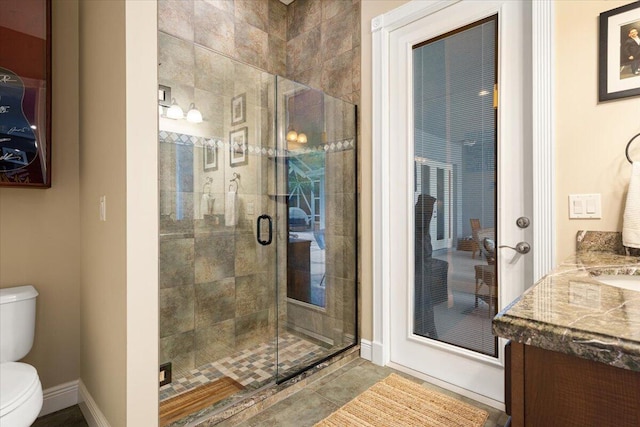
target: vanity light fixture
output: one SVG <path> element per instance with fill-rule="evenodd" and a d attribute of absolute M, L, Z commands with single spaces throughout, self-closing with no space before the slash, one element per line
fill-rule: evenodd
<path fill-rule="evenodd" d="M 286 138 L 287 142 L 303 144 L 306 144 L 308 141 L 306 134 L 301 132 L 299 133 L 296 131 L 291 127 L 289 127 L 289 129 L 286 135 Z"/>
<path fill-rule="evenodd" d="M 171 106 L 169 107 L 167 111 L 166 116 L 171 119 L 180 119 L 184 118 L 184 112 L 180 106 L 179 106 L 176 101 L 173 97 Z"/>
<path fill-rule="evenodd" d="M 203 122 L 203 118 L 201 112 L 196 108 L 194 103 L 191 103 L 189 107 L 189 111 L 187 113 L 186 117 L 187 121 L 191 122 L 192 123 L 201 123 Z"/>

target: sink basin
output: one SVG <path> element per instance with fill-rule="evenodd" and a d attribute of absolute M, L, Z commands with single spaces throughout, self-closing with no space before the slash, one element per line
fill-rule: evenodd
<path fill-rule="evenodd" d="M 598 276 L 593 278 L 597 280 L 608 285 L 624 289 L 640 291 L 640 276 L 622 275 L 604 275 Z"/>

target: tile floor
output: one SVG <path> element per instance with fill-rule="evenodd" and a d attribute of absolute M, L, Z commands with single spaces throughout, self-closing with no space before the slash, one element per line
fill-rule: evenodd
<path fill-rule="evenodd" d="M 506 423 L 508 418 L 505 413 L 457 394 L 427 383 L 391 368 L 378 366 L 359 357 L 337 371 L 310 384 L 302 390 L 266 409 L 257 415 L 237 424 L 233 419 L 217 424 L 221 427 L 264 427 L 268 426 L 289 427 L 303 427 L 312 426 L 342 406 L 380 380 L 393 373 L 412 379 L 430 388 L 472 404 L 488 411 L 490 415 L 484 427 L 503 427 Z"/>
<path fill-rule="evenodd" d="M 271 381 L 274 374 L 273 369 L 276 353 L 278 357 L 278 371 L 282 373 L 308 365 L 310 361 L 317 360 L 328 354 L 329 350 L 289 333 L 281 333 L 278 339 L 278 347 L 272 341 L 261 344 L 256 347 L 239 351 L 232 355 L 189 371 L 185 376 L 173 379 L 172 383 L 160 387 L 160 402 L 164 400 L 225 376 L 232 378 L 244 386 L 249 391 L 255 390 Z"/>
<path fill-rule="evenodd" d="M 298 392 L 268 408 L 255 416 L 242 422 L 235 422 L 232 418 L 217 425 L 223 427 L 239 426 L 244 427 L 272 426 L 277 427 L 302 427 L 311 426 L 330 414 L 380 380 L 393 373 L 412 379 L 428 387 L 472 404 L 489 412 L 489 418 L 484 427 L 503 427 L 507 420 L 507 415 L 503 412 L 411 377 L 388 367 L 379 367 L 363 359 L 358 358 L 333 373 L 319 379 Z M 75 406 L 38 419 L 32 427 L 83 427 L 88 426 L 78 408 Z"/>
<path fill-rule="evenodd" d="M 75 405 L 70 407 L 53 413 L 37 419 L 31 427 L 88 427 L 88 424 L 84 418 L 82 413 L 78 405 Z"/>

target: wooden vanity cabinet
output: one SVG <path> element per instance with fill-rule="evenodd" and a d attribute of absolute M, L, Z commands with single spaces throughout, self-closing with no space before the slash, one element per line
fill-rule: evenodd
<path fill-rule="evenodd" d="M 511 417 L 509 426 L 514 427 L 544 427 L 548 426 L 579 427 L 627 427 L 640 427 L 640 372 L 613 367 L 602 363 L 519 343 L 509 342 L 507 345 L 505 371 L 505 395 L 506 411 Z"/>
<path fill-rule="evenodd" d="M 287 255 L 287 297 L 301 301 L 311 303 L 310 259 L 310 247 L 311 241 L 300 239 L 289 239 Z"/>

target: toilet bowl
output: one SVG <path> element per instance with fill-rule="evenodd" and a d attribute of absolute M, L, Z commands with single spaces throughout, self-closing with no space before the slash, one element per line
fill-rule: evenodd
<path fill-rule="evenodd" d="M 43 404 L 43 396 L 42 387 L 36 369 L 32 366 L 18 361 L 28 354 L 32 347 L 35 327 L 35 302 L 38 292 L 31 286 L 16 287 L 0 289 L 0 427 L 29 427 L 38 416 Z"/>
<path fill-rule="evenodd" d="M 0 427 L 29 427 L 36 419 L 42 407 L 43 401 L 43 396 L 41 384 L 36 369 L 30 365 L 18 362 L 5 362 L 0 364 L 0 377 L 2 380 L 0 383 Z"/>

